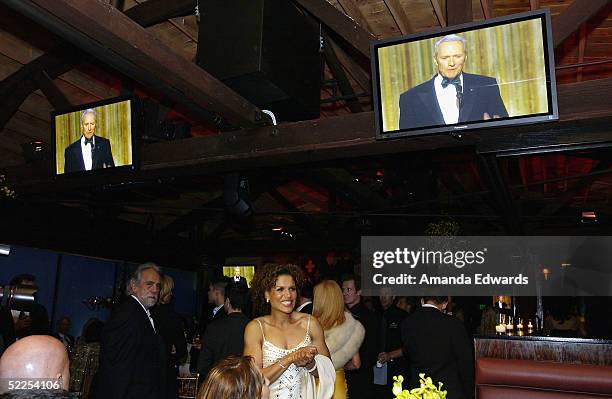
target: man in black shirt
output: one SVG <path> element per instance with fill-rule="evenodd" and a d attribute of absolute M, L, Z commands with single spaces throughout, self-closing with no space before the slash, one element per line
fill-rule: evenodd
<path fill-rule="evenodd" d="M 203 381 L 212 367 L 219 361 L 230 355 L 242 355 L 244 344 L 244 331 L 249 319 L 243 314 L 242 309 L 247 305 L 247 289 L 241 284 L 233 285 L 229 285 L 226 294 L 226 300 L 224 305 L 226 316 L 209 324 L 204 334 L 202 342 L 202 347 L 198 361 L 198 370 L 200 374 L 200 380 Z"/>
<path fill-rule="evenodd" d="M 393 376 L 402 375 L 408 379 L 406 372 L 407 368 L 405 364 L 402 349 L 402 343 L 400 329 L 400 324 L 409 314 L 395 306 L 395 296 L 393 296 L 388 288 L 383 288 L 379 297 L 380 304 L 383 311 L 383 317 L 381 329 L 381 333 L 383 342 L 381 346 L 382 350 L 378 355 L 378 362 L 382 364 L 387 363 L 387 385 L 377 385 L 377 390 L 380 395 L 386 395 L 392 390 L 393 384 Z"/>
<path fill-rule="evenodd" d="M 353 399 L 368 399 L 376 397 L 373 391 L 373 368 L 376 363 L 378 354 L 380 347 L 379 337 L 380 329 L 380 321 L 374 312 L 368 309 L 363 303 L 361 299 L 361 294 L 360 277 L 355 275 L 344 275 L 342 278 L 342 286 L 344 302 L 347 308 L 356 319 L 364 325 L 365 333 L 364 341 L 358 350 L 361 358 L 361 367 L 356 370 L 345 368 L 349 397 Z"/>

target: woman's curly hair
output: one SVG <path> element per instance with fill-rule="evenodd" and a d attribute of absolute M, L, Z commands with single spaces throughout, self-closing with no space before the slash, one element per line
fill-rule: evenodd
<path fill-rule="evenodd" d="M 274 288 L 277 278 L 282 275 L 288 275 L 293 277 L 297 291 L 299 297 L 304 281 L 304 275 L 302 271 L 297 265 L 289 264 L 273 264 L 269 263 L 257 269 L 253 277 L 251 290 L 255 314 L 257 316 L 268 314 L 270 311 L 270 306 L 265 299 L 265 292 Z"/>

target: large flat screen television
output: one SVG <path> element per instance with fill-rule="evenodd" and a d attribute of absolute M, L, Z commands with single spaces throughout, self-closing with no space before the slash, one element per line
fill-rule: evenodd
<path fill-rule="evenodd" d="M 558 120 L 558 114 L 550 13 L 546 10 L 518 14 L 455 26 L 434 31 L 374 42 L 371 46 L 376 133 L 378 139 L 422 135 L 443 132 L 457 132 L 479 128 L 513 125 Z"/>
<path fill-rule="evenodd" d="M 55 175 L 86 173 L 100 173 L 120 169 L 136 169 L 137 165 L 136 142 L 136 109 L 135 97 L 119 97 L 101 101 L 77 106 L 64 110 L 51 112 L 52 138 L 54 145 L 54 169 Z"/>

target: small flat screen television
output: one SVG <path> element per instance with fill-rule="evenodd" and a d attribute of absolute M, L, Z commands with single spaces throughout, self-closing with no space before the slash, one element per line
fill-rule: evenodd
<path fill-rule="evenodd" d="M 228 277 L 230 281 L 246 282 L 247 287 L 251 288 L 251 284 L 255 271 L 255 266 L 251 265 L 227 265 L 223 267 L 223 276 Z"/>
<path fill-rule="evenodd" d="M 456 132 L 474 129 L 558 120 L 554 60 L 550 15 L 547 10 L 518 14 L 450 27 L 432 32 L 422 33 L 370 43 L 373 79 L 373 94 L 377 139 L 383 139 L 446 132 Z"/>
<path fill-rule="evenodd" d="M 136 138 L 136 102 L 134 97 L 118 97 L 93 103 L 83 104 L 72 108 L 51 113 L 52 140 L 54 145 L 54 169 L 55 175 L 86 173 L 100 173 L 123 169 L 137 169 Z"/>

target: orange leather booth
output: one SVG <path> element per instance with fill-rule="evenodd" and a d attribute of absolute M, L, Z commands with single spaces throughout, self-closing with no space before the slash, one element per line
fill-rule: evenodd
<path fill-rule="evenodd" d="M 573 364 L 525 360 L 514 360 L 487 358 L 478 358 L 476 362 L 476 369 L 475 378 L 477 399 L 517 399 L 528 398 L 532 399 L 573 398 L 579 398 L 583 399 L 592 398 L 612 397 L 612 366 L 604 366 L 584 364 Z"/>

